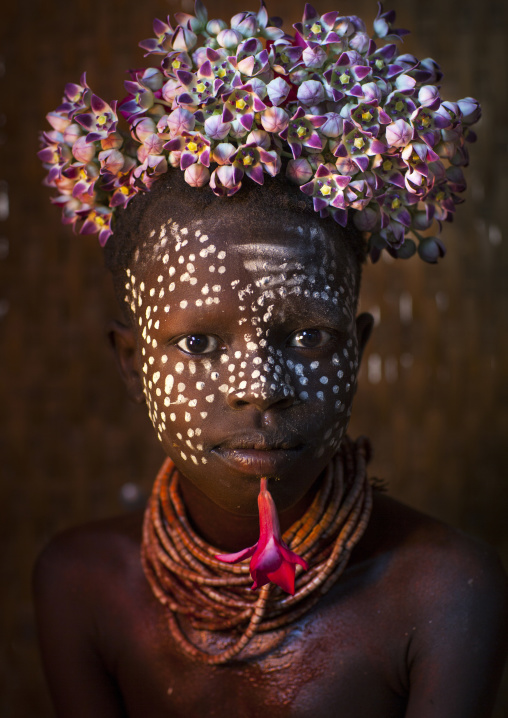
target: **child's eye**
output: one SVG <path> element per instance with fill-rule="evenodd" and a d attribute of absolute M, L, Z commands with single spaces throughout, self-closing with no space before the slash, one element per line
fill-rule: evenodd
<path fill-rule="evenodd" d="M 179 340 L 176 344 L 183 351 L 190 354 L 203 354 L 210 353 L 217 349 L 218 345 L 218 341 L 217 338 L 211 335 L 199 334 L 191 334 L 193 335 L 188 335 Z"/>
<path fill-rule="evenodd" d="M 308 348 L 317 348 L 325 345 L 331 339 L 331 334 L 325 330 L 319 329 L 305 329 L 294 333 L 289 340 L 288 345 L 293 347 Z"/>

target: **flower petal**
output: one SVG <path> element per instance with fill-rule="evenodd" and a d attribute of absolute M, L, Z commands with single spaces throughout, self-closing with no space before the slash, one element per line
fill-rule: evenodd
<path fill-rule="evenodd" d="M 258 543 L 250 547 L 244 549 L 235 553 L 227 554 L 221 554 L 215 555 L 215 558 L 223 562 L 232 564 L 240 562 L 246 559 L 251 557 L 257 549 Z"/>

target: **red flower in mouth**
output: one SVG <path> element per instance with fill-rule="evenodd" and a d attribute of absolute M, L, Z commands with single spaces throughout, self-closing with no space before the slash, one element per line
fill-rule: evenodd
<path fill-rule="evenodd" d="M 288 593 L 294 595 L 295 572 L 296 564 L 301 565 L 306 571 L 308 566 L 306 561 L 289 549 L 282 539 L 278 517 L 274 501 L 267 487 L 267 478 L 263 477 L 261 480 L 258 500 L 260 527 L 260 536 L 257 544 L 236 553 L 217 555 L 217 559 L 226 563 L 237 563 L 251 556 L 250 572 L 254 582 L 250 590 L 258 589 L 271 581 Z"/>

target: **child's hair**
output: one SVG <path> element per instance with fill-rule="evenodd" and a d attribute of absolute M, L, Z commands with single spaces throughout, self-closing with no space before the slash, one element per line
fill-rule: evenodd
<path fill-rule="evenodd" d="M 239 231 L 250 226 L 251 222 L 266 219 L 269 224 L 275 213 L 290 213 L 301 215 L 303 220 L 317 221 L 311 198 L 301 192 L 299 187 L 288 182 L 281 174 L 265 180 L 264 186 L 247 182 L 233 198 L 218 198 L 208 186 L 198 189 L 189 186 L 180 171 L 170 169 L 153 184 L 150 192 L 139 193 L 125 209 L 119 210 L 113 234 L 104 247 L 105 262 L 113 278 L 116 295 L 126 319 L 130 320 L 130 309 L 124 298 L 125 270 L 134 264 L 144 263 L 145 253 L 136 252 L 143 243 L 145 250 L 150 240 L 155 245 L 158 241 L 158 229 L 171 217 L 185 223 L 196 218 L 202 218 L 206 227 L 207 222 L 214 222 L 221 219 L 225 211 L 236 212 L 241 219 Z M 337 241 L 345 241 L 354 262 L 357 285 L 359 289 L 362 264 L 366 261 L 368 246 L 363 233 L 350 221 L 345 229 L 329 218 L 320 218 L 319 222 L 325 231 Z"/>

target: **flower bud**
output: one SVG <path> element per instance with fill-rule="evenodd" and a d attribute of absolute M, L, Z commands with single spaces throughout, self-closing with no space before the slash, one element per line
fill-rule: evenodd
<path fill-rule="evenodd" d="M 239 58 L 241 54 L 242 55 L 249 56 L 254 56 L 261 52 L 263 48 L 262 43 L 256 38 L 251 36 L 247 36 L 249 39 L 241 42 L 237 49 L 237 54 Z M 240 27 L 237 31 L 241 32 Z"/>
<path fill-rule="evenodd" d="M 418 254 L 426 262 L 435 264 L 439 258 L 444 257 L 446 253 L 446 249 L 441 241 L 436 237 L 429 237 L 420 241 L 418 248 Z"/>
<path fill-rule="evenodd" d="M 305 81 L 307 80 L 309 74 L 306 69 L 297 69 L 290 73 L 290 79 L 291 83 L 295 86 L 299 86 Z"/>
<path fill-rule="evenodd" d="M 175 79 L 171 78 L 165 84 L 162 89 L 162 96 L 165 101 L 171 104 L 177 95 L 181 93 L 182 87 L 179 81 Z"/>
<path fill-rule="evenodd" d="M 454 155 L 456 150 L 456 146 L 454 141 L 448 141 L 444 140 L 434 147 L 435 152 L 443 159 L 451 160 Z"/>
<path fill-rule="evenodd" d="M 75 158 L 78 162 L 87 163 L 91 161 L 95 155 L 96 151 L 95 145 L 93 142 L 86 144 L 86 137 L 82 136 L 75 141 L 72 147 L 72 153 Z"/>
<path fill-rule="evenodd" d="M 156 132 L 156 126 L 154 122 L 149 118 L 143 118 L 134 125 L 135 129 L 135 133 L 137 137 L 140 142 L 144 142 L 148 137 Z"/>
<path fill-rule="evenodd" d="M 238 31 L 246 38 L 250 38 L 256 35 L 258 28 L 256 17 L 252 15 L 250 15 L 236 25 L 234 25 L 232 20 L 232 26 Z"/>
<path fill-rule="evenodd" d="M 63 133 L 64 140 L 68 145 L 72 146 L 78 138 L 82 135 L 83 131 L 81 127 L 77 123 L 73 123 L 68 125 L 68 126 Z"/>
<path fill-rule="evenodd" d="M 356 227 L 361 231 L 373 231 L 378 223 L 380 217 L 379 212 L 370 206 L 368 206 L 353 214 L 353 220 Z"/>
<path fill-rule="evenodd" d="M 397 257 L 403 259 L 409 259 L 415 254 L 416 250 L 416 245 L 414 241 L 408 238 L 406 238 L 404 242 L 396 251 Z"/>
<path fill-rule="evenodd" d="M 234 189 L 239 183 L 238 176 L 244 174 L 236 168 L 230 165 L 224 165 L 217 168 L 214 172 L 217 176 L 223 186 L 229 189 Z"/>
<path fill-rule="evenodd" d="M 428 229 L 432 224 L 433 220 L 425 211 L 419 210 L 412 213 L 412 221 L 411 225 L 415 230 L 420 231 L 424 231 Z"/>
<path fill-rule="evenodd" d="M 481 113 L 481 108 L 478 102 L 474 98 L 468 97 L 460 100 L 457 103 L 462 114 L 462 122 L 467 125 L 476 123 L 480 119 Z"/>
<path fill-rule="evenodd" d="M 193 187 L 202 187 L 209 183 L 210 177 L 210 173 L 208 169 L 202 165 L 197 163 L 195 163 L 186 168 L 184 174 L 184 178 L 187 184 Z"/>
<path fill-rule="evenodd" d="M 231 128 L 229 133 L 232 138 L 236 139 L 240 139 L 244 137 L 248 134 L 248 130 L 241 124 L 239 120 L 234 120 L 231 124 Z"/>
<path fill-rule="evenodd" d="M 416 84 L 416 79 L 406 74 L 401 74 L 396 77 L 395 83 L 395 87 L 398 91 L 403 92 L 407 92 L 413 90 Z"/>
<path fill-rule="evenodd" d="M 123 138 L 119 132 L 112 132 L 105 138 L 101 140 L 101 147 L 103 150 L 118 149 L 123 145 Z"/>
<path fill-rule="evenodd" d="M 231 155 L 236 151 L 236 147 L 230 143 L 219 143 L 215 148 L 213 152 L 213 160 L 220 165 L 224 165 L 228 162 Z"/>
<path fill-rule="evenodd" d="M 270 107 L 261 114 L 261 123 L 265 131 L 273 133 L 280 133 L 289 125 L 289 116 L 282 108 L 276 107 Z"/>
<path fill-rule="evenodd" d="M 140 145 L 137 150 L 136 155 L 140 163 L 143 164 L 146 160 L 149 154 L 148 148 L 143 145 Z M 139 176 L 139 172 L 138 175 L 136 176 Z"/>
<path fill-rule="evenodd" d="M 386 134 L 386 142 L 391 147 L 405 147 L 413 138 L 413 128 L 406 122 L 402 119 L 398 119 L 393 123 L 387 125 L 385 130 Z"/>
<path fill-rule="evenodd" d="M 115 149 L 109 150 L 99 153 L 98 158 L 101 164 L 101 175 L 104 171 L 116 175 L 124 168 L 124 157 L 122 153 Z"/>
<path fill-rule="evenodd" d="M 323 86 L 321 82 L 313 80 L 306 80 L 299 88 L 297 94 L 298 100 L 304 105 L 310 106 L 318 104 L 324 100 L 325 95 Z"/>
<path fill-rule="evenodd" d="M 461 168 L 457 166 L 451 166 L 446 169 L 446 177 L 450 185 L 450 189 L 454 192 L 461 193 L 466 189 L 467 185 L 464 174 Z"/>
<path fill-rule="evenodd" d="M 354 162 L 348 157 L 339 157 L 336 162 L 336 167 L 340 174 L 352 176 L 358 173 L 359 169 L 358 165 Z"/>
<path fill-rule="evenodd" d="M 354 32 L 355 28 L 352 22 L 352 18 L 346 16 L 338 19 L 334 27 L 334 32 L 341 37 L 347 37 L 351 36 Z"/>
<path fill-rule="evenodd" d="M 322 67 L 327 57 L 326 52 L 321 46 L 316 46 L 314 47 L 306 47 L 303 51 L 302 58 L 306 67 L 310 69 L 316 69 Z"/>
<path fill-rule="evenodd" d="M 158 155 L 162 152 L 164 144 L 164 139 L 159 135 L 155 133 L 146 136 L 143 142 L 143 146 L 146 150 L 149 155 Z"/>
<path fill-rule="evenodd" d="M 65 133 L 65 131 L 72 122 L 65 116 L 57 112 L 51 112 L 46 115 L 46 120 L 50 123 L 54 130 L 59 131 L 57 132 Z"/>
<path fill-rule="evenodd" d="M 364 96 L 364 102 L 368 103 L 375 100 L 378 104 L 381 100 L 382 96 L 382 92 L 377 82 L 369 82 L 364 84 L 363 84 L 361 88 Z"/>
<path fill-rule="evenodd" d="M 206 47 L 200 47 L 193 53 L 192 58 L 196 67 L 200 68 L 202 64 L 207 61 Z"/>
<path fill-rule="evenodd" d="M 186 27 L 178 26 L 172 38 L 172 45 L 174 50 L 186 51 L 190 50 L 195 46 L 197 41 L 197 37 L 195 33 L 194 33 Z"/>
<path fill-rule="evenodd" d="M 324 164 L 325 162 L 324 156 L 320 153 L 311 153 L 307 158 L 307 159 L 313 170 L 315 172 L 321 164 Z"/>
<path fill-rule="evenodd" d="M 312 177 L 314 172 L 309 162 L 304 158 L 300 158 L 296 160 L 290 160 L 287 165 L 286 176 L 295 183 L 301 185 L 309 182 Z"/>
<path fill-rule="evenodd" d="M 164 78 L 162 74 L 159 69 L 153 68 L 147 68 L 143 73 L 140 80 L 144 86 L 154 91 L 160 90 L 164 82 Z"/>
<path fill-rule="evenodd" d="M 181 151 L 173 151 L 168 153 L 168 161 L 170 165 L 174 168 L 180 168 Z"/>
<path fill-rule="evenodd" d="M 167 125 L 170 131 L 172 137 L 178 136 L 185 132 L 193 131 L 195 126 L 196 121 L 194 115 L 186 109 L 179 107 L 170 114 L 167 119 Z"/>
<path fill-rule="evenodd" d="M 220 167 L 213 171 L 210 180 L 210 186 L 213 192 L 218 196 L 230 196 L 237 192 L 241 186 L 241 181 L 243 177 L 243 171 L 230 165 Z"/>
<path fill-rule="evenodd" d="M 363 54 L 367 51 L 369 46 L 370 40 L 369 36 L 364 32 L 358 32 L 350 39 L 349 44 L 350 48 L 362 54 Z"/>
<path fill-rule="evenodd" d="M 243 38 L 241 34 L 237 31 L 233 29 L 223 29 L 217 36 L 217 40 L 220 46 L 225 48 L 229 50 L 235 49 L 242 40 Z"/>
<path fill-rule="evenodd" d="M 338 113 L 329 112 L 331 113 L 326 113 L 327 120 L 319 129 L 320 134 L 330 138 L 335 138 L 341 135 L 343 131 L 343 120 Z"/>
<path fill-rule="evenodd" d="M 219 141 L 223 140 L 228 135 L 231 128 L 231 122 L 222 122 L 222 115 L 213 115 L 205 120 L 204 126 L 205 132 L 208 138 Z"/>
<path fill-rule="evenodd" d="M 254 77 L 249 79 L 249 83 L 252 87 L 254 93 L 262 100 L 266 97 L 267 91 L 267 87 L 265 83 L 260 79 L 258 77 Z"/>
<path fill-rule="evenodd" d="M 425 70 L 431 74 L 426 80 L 429 84 L 439 84 L 443 76 L 442 72 L 439 65 L 431 58 L 426 58 L 419 62 L 421 68 Z"/>
<path fill-rule="evenodd" d="M 432 85 L 425 85 L 420 88 L 418 95 L 418 100 L 423 107 L 429 107 L 436 110 L 440 103 L 440 97 L 438 88 Z"/>
<path fill-rule="evenodd" d="M 231 18 L 230 22 L 231 28 L 232 28 L 236 29 L 240 24 L 252 14 L 248 11 L 244 11 L 236 14 Z"/>
<path fill-rule="evenodd" d="M 222 30 L 227 29 L 227 23 L 220 19 L 211 19 L 207 24 L 206 28 L 206 32 L 210 35 L 218 35 Z"/>
<path fill-rule="evenodd" d="M 253 144 L 264 149 L 269 149 L 271 145 L 271 140 L 270 135 L 266 132 L 262 130 L 254 130 L 247 136 L 246 140 L 246 144 Z"/>
<path fill-rule="evenodd" d="M 274 106 L 278 106 L 284 102 L 289 94 L 290 88 L 289 84 L 281 77 L 277 77 L 269 83 L 266 87 L 267 93 L 271 102 Z"/>

